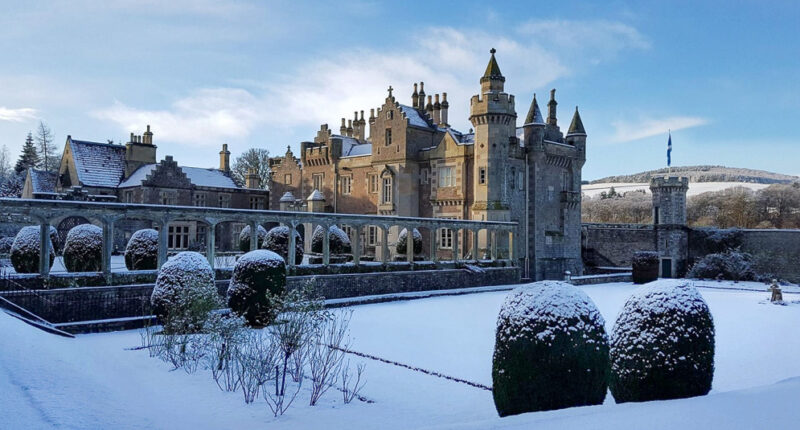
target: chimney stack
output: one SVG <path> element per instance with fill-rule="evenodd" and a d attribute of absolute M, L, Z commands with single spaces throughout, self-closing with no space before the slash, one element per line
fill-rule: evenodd
<path fill-rule="evenodd" d="M 550 93 L 550 100 L 548 104 L 548 114 L 547 125 L 557 126 L 557 118 L 556 109 L 557 103 L 555 99 L 555 89 L 552 89 Z"/>
<path fill-rule="evenodd" d="M 435 101 L 433 105 L 433 121 L 435 125 L 438 125 L 442 122 L 440 121 L 441 117 L 440 115 L 441 105 L 439 99 L 439 95 L 438 93 L 434 95 Z"/>
<path fill-rule="evenodd" d="M 148 145 L 152 145 L 153 143 L 152 141 L 153 133 L 151 132 L 150 125 L 148 125 L 147 124 L 145 133 L 143 135 L 143 143 Z"/>
<path fill-rule="evenodd" d="M 428 118 L 432 118 L 433 113 L 433 109 L 432 96 L 428 94 L 427 99 L 427 105 L 425 106 L 425 110 L 428 116 Z"/>
<path fill-rule="evenodd" d="M 449 126 L 448 119 L 448 112 L 449 104 L 447 100 L 447 93 L 443 91 L 442 95 L 441 112 L 441 123 L 445 126 Z"/>
<path fill-rule="evenodd" d="M 418 104 L 418 84 L 416 83 L 413 84 L 414 90 L 412 94 L 412 107 L 416 107 Z"/>
<path fill-rule="evenodd" d="M 227 144 L 222 144 L 222 151 L 220 151 L 220 165 L 219 169 L 226 173 L 230 173 L 230 152 Z"/>
<path fill-rule="evenodd" d="M 246 188 L 253 189 L 260 189 L 260 178 L 256 170 L 251 168 L 252 169 L 248 169 L 248 173 L 246 177 Z"/>
<path fill-rule="evenodd" d="M 353 136 L 353 131 L 352 120 L 348 120 L 347 124 L 346 135 L 346 136 L 351 137 Z"/>
<path fill-rule="evenodd" d="M 422 111 L 426 110 L 425 109 L 425 97 L 424 86 L 424 82 L 420 82 L 420 90 L 418 96 L 418 100 L 419 104 L 415 107 Z"/>
<path fill-rule="evenodd" d="M 347 132 L 346 122 L 345 118 L 342 118 L 341 120 L 340 135 L 345 136 Z"/>

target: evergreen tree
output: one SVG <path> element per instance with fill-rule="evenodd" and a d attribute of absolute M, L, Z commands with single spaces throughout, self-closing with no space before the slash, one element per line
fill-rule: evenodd
<path fill-rule="evenodd" d="M 21 174 L 29 168 L 40 166 L 41 160 L 38 153 L 31 133 L 28 133 L 21 155 L 16 164 L 14 169 L 17 174 Z"/>

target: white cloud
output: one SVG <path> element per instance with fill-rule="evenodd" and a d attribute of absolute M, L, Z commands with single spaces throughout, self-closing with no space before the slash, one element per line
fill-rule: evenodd
<path fill-rule="evenodd" d="M 661 134 L 665 134 L 670 130 L 675 131 L 704 125 L 709 122 L 707 119 L 699 117 L 683 116 L 676 116 L 659 119 L 647 118 L 640 119 L 636 121 L 616 121 L 612 122 L 615 132 L 610 141 L 620 143 L 633 141 Z"/>
<path fill-rule="evenodd" d="M 517 111 L 524 114 L 533 92 L 587 65 L 587 61 L 595 62 L 611 58 L 622 50 L 650 46 L 634 28 L 604 21 L 569 22 L 564 21 L 531 21 L 507 35 L 462 30 L 449 27 L 433 27 L 411 34 L 404 47 L 390 49 L 350 48 L 344 56 L 340 52 L 299 65 L 290 72 L 280 76 L 269 76 L 246 86 L 252 90 L 237 88 L 201 89 L 175 102 L 169 109 L 152 111 L 135 108 L 120 102 L 93 113 L 97 117 L 118 123 L 128 131 L 142 129 L 148 123 L 154 126 L 161 138 L 181 143 L 218 145 L 220 138 L 246 136 L 258 126 L 268 126 L 274 128 L 306 128 L 309 138 L 321 123 L 327 123 L 336 131 L 341 117 L 352 118 L 355 110 L 369 111 L 383 103 L 388 85 L 395 87 L 395 96 L 400 103 L 409 104 L 413 82 L 424 81 L 426 94 L 447 92 L 450 103 L 450 122 L 457 128 L 468 129 L 469 98 L 479 90 L 479 81 L 489 57 L 488 48 L 496 47 L 499 66 L 507 78 L 506 91 L 517 95 Z M 576 27 L 578 35 L 564 36 L 566 27 Z M 586 61 L 575 53 L 590 52 L 592 57 Z M 593 42 L 578 43 L 582 37 L 590 38 Z"/>
<path fill-rule="evenodd" d="M 22 122 L 28 120 L 36 118 L 36 110 L 31 108 L 18 108 L 16 109 L 0 106 L 0 121 Z"/>

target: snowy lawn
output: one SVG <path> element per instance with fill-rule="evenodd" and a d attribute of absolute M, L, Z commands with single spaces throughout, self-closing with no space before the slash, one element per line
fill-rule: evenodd
<path fill-rule="evenodd" d="M 138 331 L 88 335 L 69 340 L 40 332 L 0 312 L 0 402 L 3 406 L 0 428 L 116 428 L 285 428 L 289 429 L 344 428 L 561 428 L 791 428 L 800 418 L 793 401 L 800 395 L 800 379 L 777 383 L 785 379 L 800 376 L 800 338 L 792 331 L 800 325 L 800 303 L 782 307 L 765 303 L 769 293 L 702 288 L 701 293 L 708 302 L 716 323 L 716 370 L 712 394 L 701 398 L 634 404 L 615 405 L 609 393 L 605 405 L 522 415 L 501 419 L 497 418 L 490 391 L 365 358 L 350 356 L 352 360 L 366 362 L 367 383 L 361 394 L 375 402 L 342 404 L 340 393 L 330 390 L 316 407 L 309 407 L 307 392 L 284 416 L 274 419 L 262 400 L 245 406 L 240 393 L 222 393 L 205 370 L 189 375 L 141 352 L 124 349 L 140 345 Z M 352 350 L 490 386 L 495 320 L 506 291 L 358 306 L 353 308 Z M 624 302 L 636 287 L 630 284 L 607 284 L 582 287 L 602 311 L 609 331 Z M 741 284 L 713 283 L 718 287 L 740 288 Z M 800 300 L 800 295 L 786 294 L 786 300 Z"/>

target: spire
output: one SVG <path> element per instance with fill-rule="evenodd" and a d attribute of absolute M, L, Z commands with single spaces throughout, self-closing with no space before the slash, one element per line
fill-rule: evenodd
<path fill-rule="evenodd" d="M 583 124 L 578 111 L 578 107 L 576 106 L 575 112 L 573 117 L 567 135 L 575 134 L 586 134 Z"/>
<path fill-rule="evenodd" d="M 533 123 L 538 124 L 543 124 L 544 122 L 543 117 L 537 102 L 535 93 L 532 102 L 526 117 L 524 124 L 529 124 Z"/>
<path fill-rule="evenodd" d="M 491 57 L 487 66 L 485 73 L 483 77 L 485 78 L 489 78 L 502 77 L 501 71 L 495 57 L 496 50 L 493 47 L 490 51 Z"/>

